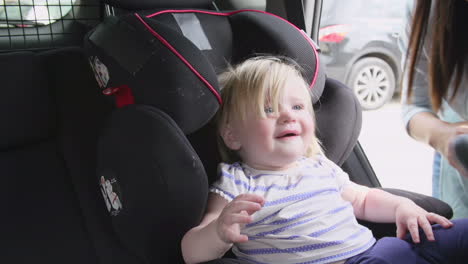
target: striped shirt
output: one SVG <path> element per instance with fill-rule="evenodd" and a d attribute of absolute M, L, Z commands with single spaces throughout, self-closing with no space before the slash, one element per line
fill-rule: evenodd
<path fill-rule="evenodd" d="M 227 164 L 223 163 L 219 164 L 220 179 L 211 186 L 210 191 L 218 194 L 230 201 L 240 194 L 247 193 L 253 193 L 264 197 L 266 202 L 260 211 L 253 214 L 253 221 L 241 228 L 241 233 L 246 234 L 249 238 L 248 242 L 235 244 L 233 248 L 234 254 L 240 259 L 247 260 L 252 263 L 280 263 L 284 264 L 301 263 L 332 263 L 349 258 L 365 251 L 375 243 L 375 239 L 369 229 L 358 224 L 354 214 L 352 205 L 341 198 L 341 192 L 345 186 L 353 184 L 346 173 L 325 157 L 320 155 L 316 159 L 306 158 L 301 158 L 295 167 L 284 171 L 262 171 L 254 169 L 242 163 Z"/>

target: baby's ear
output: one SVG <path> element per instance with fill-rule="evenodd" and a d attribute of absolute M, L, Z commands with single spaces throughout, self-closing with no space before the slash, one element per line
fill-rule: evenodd
<path fill-rule="evenodd" d="M 227 124 L 220 129 L 220 134 L 223 139 L 224 142 L 227 147 L 232 150 L 238 150 L 241 148 L 241 144 L 231 126 L 229 125 L 231 124 Z"/>

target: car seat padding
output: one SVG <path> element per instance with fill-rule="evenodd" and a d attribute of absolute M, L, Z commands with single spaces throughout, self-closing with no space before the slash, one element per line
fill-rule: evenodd
<path fill-rule="evenodd" d="M 185 232 L 200 221 L 204 211 L 208 193 L 208 185 L 204 167 L 184 134 L 173 120 L 162 111 L 151 106 L 141 105 L 131 105 L 116 110 L 111 116 L 102 134 L 98 147 L 98 174 L 102 192 L 112 219 L 111 224 L 123 244 L 134 254 L 146 262 L 154 263 L 166 258 L 174 260 L 181 256 L 179 242 Z M 162 252 L 167 255 L 163 257 Z"/>
<path fill-rule="evenodd" d="M 0 97 L 0 123 L 7 128 L 0 130 L 0 150 L 4 151 L 49 139 L 55 136 L 56 123 L 54 102 L 48 90 L 48 80 L 44 68 L 41 63 L 40 58 L 32 52 L 18 52 L 9 54 L 0 54 L 0 67 L 2 70 L 2 75 L 9 78 L 2 78 L 2 93 Z"/>

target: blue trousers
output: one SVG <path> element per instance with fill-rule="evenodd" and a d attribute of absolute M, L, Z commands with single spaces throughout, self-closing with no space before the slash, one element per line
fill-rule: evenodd
<path fill-rule="evenodd" d="M 422 231 L 420 231 L 421 242 L 417 244 L 413 243 L 411 238 L 408 234 L 407 239 L 403 240 L 393 237 L 386 237 L 378 240 L 371 248 L 364 252 L 347 260 L 345 264 L 438 264 L 464 264 L 468 263 L 468 219 L 458 219 L 453 221 L 454 225 L 450 229 L 445 229 L 439 225 L 434 225 L 433 230 L 436 241 L 433 242 L 427 241 L 426 237 Z"/>

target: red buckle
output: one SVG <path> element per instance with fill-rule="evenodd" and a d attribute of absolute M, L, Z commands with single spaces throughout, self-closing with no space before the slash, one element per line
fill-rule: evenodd
<path fill-rule="evenodd" d="M 117 87 L 113 87 L 107 88 L 102 91 L 103 94 L 107 96 L 114 95 L 116 100 L 116 104 L 118 108 L 135 103 L 134 97 L 132 91 L 129 86 L 125 85 L 124 85 Z"/>

